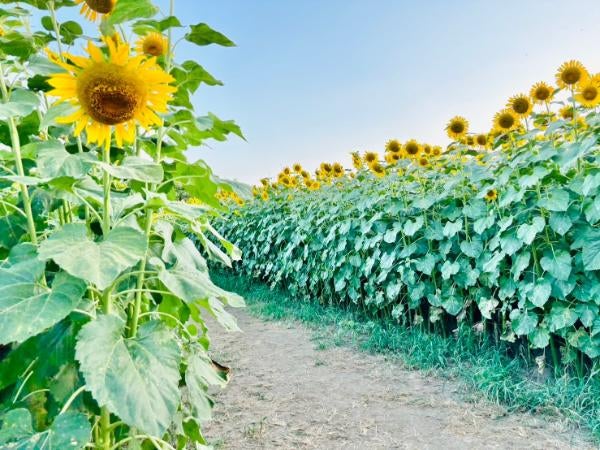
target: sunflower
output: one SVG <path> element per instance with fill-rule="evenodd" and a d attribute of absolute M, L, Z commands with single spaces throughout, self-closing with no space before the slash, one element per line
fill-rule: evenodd
<path fill-rule="evenodd" d="M 332 165 L 328 163 L 321 163 L 320 167 L 323 174 L 323 175 L 327 176 L 331 174 L 333 170 Z"/>
<path fill-rule="evenodd" d="M 362 169 L 363 165 L 363 161 L 359 153 L 357 152 L 353 152 L 351 153 L 352 159 L 352 163 L 355 168 L 355 169 L 359 170 Z"/>
<path fill-rule="evenodd" d="M 428 144 L 424 144 L 422 147 L 423 153 L 427 155 L 430 155 L 432 151 L 432 146 Z"/>
<path fill-rule="evenodd" d="M 464 141 L 463 143 L 470 147 L 474 146 L 475 142 L 475 138 L 471 135 L 464 137 Z"/>
<path fill-rule="evenodd" d="M 284 170 L 283 168 L 282 173 L 286 175 L 290 175 L 292 172 L 292 170 L 288 167 L 284 167 Z"/>
<path fill-rule="evenodd" d="M 265 190 L 263 190 L 261 194 L 261 197 L 263 201 L 268 201 L 269 199 L 269 195 L 267 191 Z"/>
<path fill-rule="evenodd" d="M 394 165 L 399 161 L 400 157 L 400 153 L 395 153 L 387 152 L 385 156 L 385 160 L 388 164 L 389 165 Z"/>
<path fill-rule="evenodd" d="M 339 177 L 340 177 L 344 174 L 344 170 L 343 166 L 339 163 L 335 162 L 332 167 L 334 176 Z"/>
<path fill-rule="evenodd" d="M 377 162 L 369 166 L 371 170 L 377 177 L 381 178 L 386 175 L 386 171 L 383 165 L 378 162 Z"/>
<path fill-rule="evenodd" d="M 108 48 L 108 57 L 99 48 L 89 40 L 87 48 L 89 58 L 65 54 L 67 62 L 62 62 L 57 55 L 48 50 L 48 55 L 53 62 L 67 70 L 67 73 L 60 73 L 52 75 L 47 82 L 54 88 L 48 93 L 59 98 L 59 102 L 65 101 L 79 107 L 74 114 L 59 119 L 59 123 L 76 123 L 75 135 L 79 135 L 85 128 L 88 142 L 109 147 L 113 128 L 118 147 L 124 144 L 134 142 L 136 123 L 147 129 L 154 125 L 159 125 L 163 122 L 156 113 L 167 113 L 167 104 L 176 90 L 174 86 L 168 85 L 175 80 L 157 65 L 154 58 L 146 59 L 141 56 L 130 57 L 130 46 L 117 39 L 105 38 L 104 41 Z"/>
<path fill-rule="evenodd" d="M 510 98 L 507 104 L 507 108 L 511 109 L 517 116 L 522 117 L 527 117 L 531 112 L 533 107 L 532 103 L 530 99 L 527 95 L 523 94 L 519 94 Z"/>
<path fill-rule="evenodd" d="M 504 133 L 514 130 L 519 126 L 519 121 L 517 115 L 510 109 L 504 109 L 496 114 L 494 118 L 494 126 L 497 131 Z"/>
<path fill-rule="evenodd" d="M 102 15 L 108 15 L 114 10 L 117 0 L 75 0 L 75 4 L 82 4 L 81 8 L 80 13 L 85 16 L 88 20 L 95 21 Z"/>
<path fill-rule="evenodd" d="M 269 179 L 267 178 L 262 178 L 261 180 L 260 178 L 260 183 L 261 183 L 263 187 L 268 187 L 269 185 Z"/>
<path fill-rule="evenodd" d="M 418 162 L 419 166 L 423 167 L 427 167 L 429 164 L 429 160 L 424 156 L 422 156 L 418 158 Z"/>
<path fill-rule="evenodd" d="M 478 134 L 477 136 L 476 134 L 475 141 L 476 143 L 479 147 L 484 148 L 488 147 L 488 135 L 486 134 Z"/>
<path fill-rule="evenodd" d="M 580 83 L 579 87 L 575 96 L 575 100 L 580 103 L 583 107 L 588 108 L 594 108 L 600 104 L 600 83 L 592 78 L 584 82 Z"/>
<path fill-rule="evenodd" d="M 404 144 L 404 152 L 411 157 L 415 157 L 419 154 L 421 150 L 421 146 L 418 144 L 416 140 L 413 139 L 408 141 Z"/>
<path fill-rule="evenodd" d="M 562 88 L 571 87 L 589 78 L 589 74 L 581 62 L 575 60 L 571 60 L 562 64 L 556 74 L 557 85 Z"/>
<path fill-rule="evenodd" d="M 375 152 L 370 151 L 366 151 L 364 155 L 363 159 L 367 165 L 371 166 L 372 165 L 378 163 L 379 159 L 379 155 Z"/>
<path fill-rule="evenodd" d="M 573 119 L 574 115 L 574 111 L 573 106 L 569 105 L 567 105 L 562 107 L 559 111 L 561 118 L 565 120 L 569 120 Z"/>
<path fill-rule="evenodd" d="M 169 50 L 169 43 L 168 38 L 161 34 L 156 32 L 152 32 L 142 37 L 137 41 L 137 45 L 136 49 L 139 54 L 143 54 L 151 56 L 158 57 L 163 56 L 167 54 Z"/>
<path fill-rule="evenodd" d="M 530 96 L 534 103 L 540 104 L 547 103 L 551 101 L 554 94 L 554 88 L 546 83 L 544 82 L 538 82 L 532 86 L 530 92 Z"/>
<path fill-rule="evenodd" d="M 296 173 L 301 173 L 303 169 L 300 163 L 294 163 L 292 166 L 293 171 Z"/>
<path fill-rule="evenodd" d="M 466 135 L 469 125 L 468 121 L 464 118 L 460 116 L 454 116 L 448 123 L 446 127 L 447 135 L 452 139 L 457 140 Z"/>
<path fill-rule="evenodd" d="M 310 175 L 308 171 L 304 170 L 301 170 L 300 173 L 301 177 L 306 180 L 309 179 L 310 179 Z"/>
<path fill-rule="evenodd" d="M 399 141 L 394 139 L 387 142 L 385 148 L 386 152 L 396 153 L 400 153 L 402 148 L 402 147 Z"/>
<path fill-rule="evenodd" d="M 485 200 L 489 202 L 495 201 L 498 197 L 498 194 L 496 189 L 490 189 L 492 190 L 488 190 L 485 195 Z"/>

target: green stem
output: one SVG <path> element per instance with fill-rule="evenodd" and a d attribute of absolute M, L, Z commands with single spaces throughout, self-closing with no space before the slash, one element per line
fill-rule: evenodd
<path fill-rule="evenodd" d="M 53 28 L 56 36 L 57 44 L 59 54 L 61 61 L 63 58 L 63 53 L 61 39 L 60 30 L 60 26 L 58 22 L 56 17 L 54 5 L 54 1 L 52 0 L 48 2 L 48 7 Z"/>
<path fill-rule="evenodd" d="M 11 139 L 12 152 L 15 158 L 15 162 L 18 176 L 24 177 L 25 175 L 21 152 L 21 146 L 17 126 L 15 121 L 12 117 L 8 119 L 9 128 Z M 18 183 L 20 189 L 25 212 L 27 219 L 27 226 L 31 242 L 36 246 L 38 242 L 34 218 L 31 206 L 31 201 L 26 184 Z M 0 88 L 4 102 L 9 102 L 9 94 L 5 79 L 4 70 L 0 61 Z"/>
<path fill-rule="evenodd" d="M 145 272 L 147 261 L 147 255 L 145 255 L 140 264 L 140 272 L 137 280 L 135 301 L 133 311 L 131 318 L 131 325 L 129 331 L 129 337 L 136 337 L 138 326 L 144 290 L 143 287 L 145 280 Z M 145 233 L 147 243 L 149 244 L 150 237 L 154 216 L 151 210 L 147 215 Z"/>
<path fill-rule="evenodd" d="M 111 225 L 110 210 L 111 178 L 106 168 L 103 172 L 103 185 L 104 189 L 103 208 L 103 222 L 102 227 L 105 239 L 110 230 Z M 110 165 L 110 143 L 104 147 L 103 154 L 103 162 L 108 165 Z"/>
<path fill-rule="evenodd" d="M 102 407 L 101 412 L 100 426 L 101 428 L 101 435 L 99 444 L 101 445 L 100 449 L 106 450 L 110 450 L 112 445 L 112 438 L 110 417 L 110 413 L 106 407 Z"/>

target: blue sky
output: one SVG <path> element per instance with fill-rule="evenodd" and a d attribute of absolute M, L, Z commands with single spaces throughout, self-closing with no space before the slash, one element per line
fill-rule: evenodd
<path fill-rule="evenodd" d="M 201 87 L 194 101 L 200 114 L 211 111 L 223 119 L 235 119 L 242 127 L 248 142 L 237 139 L 190 150 L 190 157 L 205 159 L 220 176 L 253 183 L 263 176 L 275 176 L 282 167 L 297 161 L 313 170 L 322 160 L 349 162 L 348 152 L 355 150 L 380 149 L 390 137 L 405 140 L 412 138 L 435 144 L 447 144 L 444 127 L 450 117 L 459 113 L 469 119 L 472 131 L 488 131 L 494 113 L 502 107 L 511 95 L 527 90 L 536 81 L 552 81 L 557 67 L 567 59 L 580 59 L 592 72 L 600 72 L 600 3 L 596 0 L 436 0 L 418 1 L 396 0 L 176 0 L 176 12 L 187 24 L 205 22 L 229 36 L 238 46 L 234 48 L 182 46 L 178 48 L 178 60 L 194 58 L 216 77 L 225 83 L 224 87 Z M 156 0 L 157 4 L 166 10 L 168 0 Z"/>

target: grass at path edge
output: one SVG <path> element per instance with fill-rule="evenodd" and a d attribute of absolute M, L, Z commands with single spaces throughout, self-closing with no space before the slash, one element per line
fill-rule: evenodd
<path fill-rule="evenodd" d="M 270 289 L 267 284 L 243 276 L 219 270 L 212 274 L 213 281 L 224 289 L 238 293 L 245 298 L 251 313 L 265 319 L 274 320 L 293 319 L 310 325 L 321 334 L 317 338 L 321 347 L 336 345 L 355 345 L 368 352 L 392 354 L 400 358 L 405 365 L 411 368 L 431 371 L 439 376 L 459 379 L 475 392 L 480 392 L 489 400 L 515 410 L 561 416 L 575 424 L 589 430 L 600 446 L 600 379 L 598 375 L 582 380 L 565 373 L 559 377 L 537 377 L 533 368 L 527 366 L 522 359 L 508 357 L 501 347 L 491 344 L 468 328 L 463 328 L 451 337 L 444 337 L 424 331 L 417 327 L 405 328 L 392 321 L 368 317 L 356 309 L 321 305 L 316 301 L 310 302 L 293 299 L 290 294 L 280 289 Z"/>

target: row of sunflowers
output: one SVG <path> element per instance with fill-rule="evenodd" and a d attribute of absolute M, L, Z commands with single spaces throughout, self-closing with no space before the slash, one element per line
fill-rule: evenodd
<path fill-rule="evenodd" d="M 600 103 L 599 76 L 592 76 L 580 62 L 572 61 L 563 64 L 556 73 L 556 86 L 537 82 L 528 94 L 515 95 L 494 118 L 492 130 L 483 134 L 470 133 L 468 121 L 461 117 L 451 119 L 445 129 L 453 142 L 444 149 L 412 140 L 402 143 L 394 139 L 388 142 L 382 157 L 373 151 L 352 154 L 353 169 L 346 169 L 339 163 L 322 163 L 313 175 L 297 164 L 283 170 L 275 180 L 264 179 L 254 190 L 255 199 L 232 209 L 218 228 L 240 247 L 245 258 L 236 268 L 249 275 L 286 288 L 299 297 L 334 304 L 351 304 L 411 327 L 417 325 L 445 334 L 464 324 L 490 336 L 557 368 L 565 365 L 582 374 L 597 364 L 600 354 L 600 117 L 596 108 Z"/>
<path fill-rule="evenodd" d="M 397 164 L 404 159 L 419 167 L 437 169 L 447 166 L 447 160 L 466 160 L 473 157 L 480 163 L 486 153 L 496 148 L 508 150 L 516 144 L 515 137 L 533 132 L 537 140 L 556 139 L 555 135 L 544 133 L 552 123 L 559 121 L 573 121 L 574 127 L 586 129 L 585 112 L 600 106 L 600 74 L 591 75 L 581 62 L 573 60 L 561 65 L 556 74 L 556 86 L 543 82 L 534 83 L 528 94 L 523 93 L 515 95 L 508 100 L 506 107 L 495 114 L 491 129 L 486 133 L 470 133 L 468 120 L 461 116 L 452 117 L 446 126 L 446 132 L 452 143 L 444 150 L 441 146 L 421 143 L 413 138 L 403 143 L 395 139 L 388 141 L 385 147 L 383 157 L 376 151 L 351 152 L 352 168 L 347 169 L 339 162 L 322 162 L 312 175 L 298 163 L 283 168 L 274 181 L 267 178 L 261 179 L 261 184 L 253 189 L 254 196 L 267 201 L 271 195 L 294 189 L 318 190 L 323 186 L 345 177 L 355 177 L 357 172 L 366 169 L 378 178 L 391 174 L 403 174 L 404 168 Z M 232 200 L 239 205 L 244 200 L 224 195 L 222 201 Z M 563 139 L 573 138 L 566 134 Z"/>

